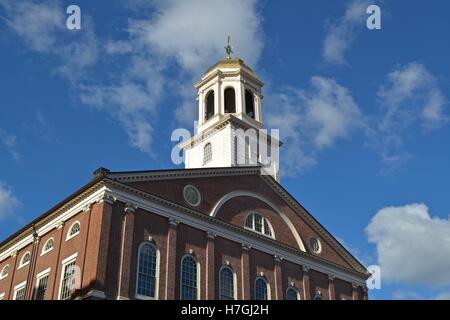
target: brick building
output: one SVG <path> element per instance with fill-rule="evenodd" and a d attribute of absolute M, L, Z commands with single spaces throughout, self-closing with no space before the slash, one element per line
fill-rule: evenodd
<path fill-rule="evenodd" d="M 197 85 L 199 93 L 199 120 L 197 134 L 182 145 L 186 156 L 186 169 L 131 172 L 112 172 L 101 167 L 89 183 L 0 244 L 0 299 L 251 299 L 367 299 L 366 279 L 369 275 L 364 267 L 307 211 L 279 183 L 277 159 L 268 164 L 258 149 L 246 144 L 242 166 L 234 134 L 235 129 L 262 129 L 261 83 L 251 69 L 240 60 L 228 57 L 208 70 Z M 282 145 L 275 137 L 265 134 L 265 141 Z"/>

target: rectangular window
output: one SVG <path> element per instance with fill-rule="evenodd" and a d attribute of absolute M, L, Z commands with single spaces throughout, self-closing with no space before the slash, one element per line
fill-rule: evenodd
<path fill-rule="evenodd" d="M 23 286 L 15 290 L 14 295 L 14 300 L 25 300 L 25 295 L 26 285 L 23 285 Z"/>
<path fill-rule="evenodd" d="M 66 300 L 71 299 L 72 291 L 72 287 L 74 278 L 75 270 L 75 260 L 74 260 L 64 265 L 63 266 L 63 272 L 60 293 L 60 300 Z"/>
<path fill-rule="evenodd" d="M 48 285 L 48 281 L 49 275 L 47 274 L 38 279 L 38 282 L 36 290 L 35 299 L 36 300 L 44 300 Z"/>

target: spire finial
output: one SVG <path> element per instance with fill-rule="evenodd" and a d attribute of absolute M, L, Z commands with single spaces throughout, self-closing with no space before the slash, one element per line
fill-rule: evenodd
<path fill-rule="evenodd" d="M 231 54 L 234 53 L 232 49 L 232 47 L 230 43 L 231 38 L 229 34 L 228 36 L 228 42 L 226 48 L 225 46 L 226 55 L 226 59 L 231 59 Z"/>

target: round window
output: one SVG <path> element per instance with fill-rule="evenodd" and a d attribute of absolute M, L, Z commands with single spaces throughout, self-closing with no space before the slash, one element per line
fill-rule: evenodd
<path fill-rule="evenodd" d="M 191 205 L 192 206 L 197 206 L 200 204 L 201 200 L 200 192 L 195 187 L 191 185 L 188 185 L 184 187 L 183 193 L 185 201 Z"/>
<path fill-rule="evenodd" d="M 309 244 L 311 251 L 317 254 L 319 254 L 321 251 L 321 244 L 319 240 L 315 237 L 311 237 L 309 241 Z"/>

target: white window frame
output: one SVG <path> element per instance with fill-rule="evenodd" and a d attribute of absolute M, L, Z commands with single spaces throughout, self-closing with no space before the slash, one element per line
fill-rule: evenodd
<path fill-rule="evenodd" d="M 310 236 L 308 239 L 308 243 L 307 243 L 309 248 L 313 254 L 317 254 L 317 255 L 321 253 L 322 251 L 322 246 L 321 242 L 319 238 L 315 236 Z M 312 245 L 311 244 L 311 240 L 314 240 L 312 239 L 316 239 L 317 243 L 319 247 L 319 248 L 316 252 L 314 249 Z"/>
<path fill-rule="evenodd" d="M 136 273 L 136 282 L 135 297 L 136 299 L 145 300 L 158 300 L 159 298 L 159 289 L 160 267 L 160 252 L 156 245 L 155 245 L 151 242 L 145 241 L 140 244 L 138 250 L 138 257 Z M 147 244 L 153 246 L 156 252 L 156 259 L 155 280 L 155 297 L 151 297 L 143 295 L 138 294 L 138 285 L 139 269 L 139 265 L 140 251 L 142 247 Z"/>
<path fill-rule="evenodd" d="M 5 278 L 9 275 L 9 264 L 6 264 L 0 271 L 0 280 L 1 280 Z M 4 271 L 8 266 L 8 273 L 6 275 L 2 275 Z"/>
<path fill-rule="evenodd" d="M 3 300 L 4 300 L 5 294 L 5 292 L 1 293 L 0 294 L 0 301 Z"/>
<path fill-rule="evenodd" d="M 39 287 L 39 281 L 46 276 L 49 276 L 51 269 L 52 268 L 47 268 L 47 269 L 41 272 L 36 275 L 36 286 L 34 291 L 33 299 L 36 299 L 38 287 Z M 48 283 L 47 285 L 47 290 L 48 288 Z"/>
<path fill-rule="evenodd" d="M 65 241 L 68 241 L 73 238 L 80 234 L 81 230 L 81 224 L 78 220 L 74 222 L 73 222 L 67 232 L 67 235 Z M 72 235 L 70 234 L 72 229 L 75 225 L 75 224 L 79 224 L 79 230 Z"/>
<path fill-rule="evenodd" d="M 61 294 L 62 284 L 64 276 L 64 270 L 66 266 L 67 265 L 73 262 L 77 263 L 76 262 L 76 259 L 78 255 L 78 252 L 62 260 L 61 264 L 62 264 L 61 274 L 59 283 L 58 296 L 58 300 L 61 300 Z M 76 264 L 75 265 L 76 267 Z"/>
<path fill-rule="evenodd" d="M 253 285 L 254 295 L 255 301 L 256 299 L 256 282 L 260 279 L 262 279 L 266 284 L 267 296 L 267 300 L 271 300 L 271 288 L 270 284 L 265 277 L 261 276 L 257 276 L 259 277 L 256 277 Z"/>
<path fill-rule="evenodd" d="M 246 217 L 244 221 L 244 229 L 251 231 L 264 236 L 272 239 L 276 239 L 273 227 L 269 220 L 263 215 L 258 212 L 253 211 L 249 213 Z M 256 215 L 260 215 L 262 219 L 261 224 L 262 222 L 262 232 L 257 231 L 255 227 L 255 220 L 254 216 Z M 252 228 L 246 226 L 246 222 L 247 220 L 251 215 L 252 217 Z M 266 222 L 270 230 L 271 235 L 265 234 L 265 226 L 264 221 Z"/>
<path fill-rule="evenodd" d="M 196 257 L 192 254 L 185 254 L 180 261 L 180 281 L 179 285 L 180 290 L 179 291 L 180 295 L 180 299 L 181 301 L 182 289 L 182 285 L 183 287 L 182 280 L 182 271 L 183 262 L 186 257 L 190 257 L 193 258 L 197 265 L 197 287 L 196 285 L 197 293 L 197 300 L 200 300 L 201 296 L 201 276 L 200 278 L 201 272 L 201 266 L 199 261 L 197 257 Z"/>
<path fill-rule="evenodd" d="M 21 258 L 20 261 L 18 269 L 20 269 L 30 264 L 31 260 L 31 255 L 30 251 L 28 251 L 24 253 Z M 25 257 L 28 253 L 30 255 L 30 259 L 29 261 L 24 263 L 23 261 Z"/>
<path fill-rule="evenodd" d="M 205 165 L 212 161 L 213 157 L 212 143 L 210 142 L 208 142 L 204 145 L 203 150 L 203 165 Z M 209 147 L 207 151 L 207 149 L 208 145 Z M 208 159 L 207 157 L 208 155 Z"/>
<path fill-rule="evenodd" d="M 16 297 L 19 290 L 26 288 L 26 281 L 23 282 L 15 286 L 14 289 L 13 300 L 16 300 Z"/>
<path fill-rule="evenodd" d="M 287 288 L 285 293 L 286 301 L 287 299 L 287 294 L 289 290 L 293 290 L 295 291 L 297 296 L 297 300 L 301 300 L 301 298 L 300 293 L 298 289 L 292 286 L 291 286 Z"/>
<path fill-rule="evenodd" d="M 195 207 L 199 206 L 202 200 L 201 194 L 199 190 L 194 186 L 190 184 L 187 184 L 183 189 L 183 196 L 185 201 L 191 206 Z M 196 192 L 198 196 L 198 200 L 196 203 L 192 203 L 188 201 L 186 194 L 186 190 L 189 188 L 192 188 Z"/>
<path fill-rule="evenodd" d="M 220 277 L 221 271 L 225 268 L 231 270 L 233 277 L 233 299 L 236 300 L 237 300 L 237 275 L 235 271 L 231 266 L 227 265 L 223 265 L 219 270 L 219 295 L 218 299 L 220 300 L 221 296 L 221 284 Z"/>
<path fill-rule="evenodd" d="M 54 249 L 55 243 L 54 238 L 52 237 L 50 237 L 44 244 L 42 248 L 42 252 L 41 252 L 40 256 L 42 256 L 49 252 L 50 252 Z M 46 246 L 47 244 L 51 239 L 53 242 L 53 247 L 50 249 L 46 250 Z"/>

